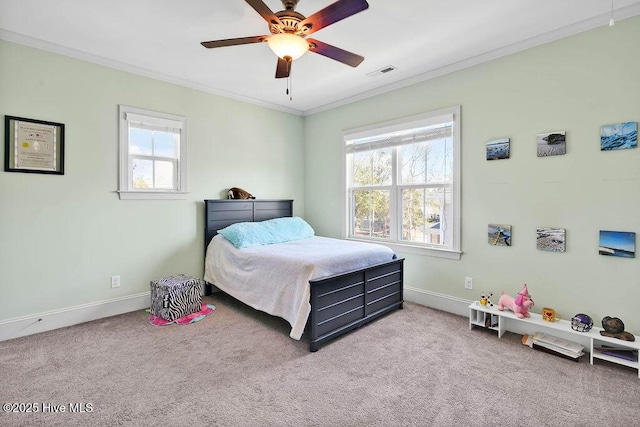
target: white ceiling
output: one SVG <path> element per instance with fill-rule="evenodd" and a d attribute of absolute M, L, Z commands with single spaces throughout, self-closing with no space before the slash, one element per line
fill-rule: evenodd
<path fill-rule="evenodd" d="M 254 9 L 242 0 L 0 0 L 0 38 L 64 54 L 108 66 L 300 115 L 306 115 L 400 87 L 593 28 L 608 26 L 612 7 L 611 0 L 370 0 L 368 9 L 316 32 L 311 37 L 366 57 L 361 66 L 354 68 L 310 52 L 293 63 L 291 77 L 293 101 L 285 94 L 287 79 L 275 79 L 276 57 L 265 43 L 207 49 L 199 44 L 203 41 L 270 34 L 266 23 Z M 618 20 L 640 14 L 640 0 L 613 0 L 614 18 Z M 300 0 L 296 11 L 308 16 L 331 4 L 335 0 Z M 284 8 L 280 0 L 263 0 L 274 13 Z M 390 65 L 397 67 L 395 71 L 373 77 L 366 75 Z"/>

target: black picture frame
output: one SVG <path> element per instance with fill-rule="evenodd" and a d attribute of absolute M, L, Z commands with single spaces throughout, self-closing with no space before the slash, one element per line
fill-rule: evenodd
<path fill-rule="evenodd" d="M 17 172 L 64 175 L 65 133 L 65 124 L 5 115 L 5 172 Z M 19 142 L 20 138 L 24 141 Z"/>

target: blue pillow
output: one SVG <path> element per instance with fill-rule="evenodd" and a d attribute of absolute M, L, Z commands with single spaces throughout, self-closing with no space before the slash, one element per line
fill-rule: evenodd
<path fill-rule="evenodd" d="M 281 243 L 289 241 L 312 237 L 315 233 L 312 227 L 300 217 L 283 217 L 260 222 L 245 222 L 235 223 L 217 232 L 231 242 L 234 246 L 240 249 L 254 246 Z"/>

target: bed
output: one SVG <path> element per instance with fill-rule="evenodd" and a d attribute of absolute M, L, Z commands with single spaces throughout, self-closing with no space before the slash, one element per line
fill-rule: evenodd
<path fill-rule="evenodd" d="M 320 345 L 392 311 L 403 308 L 403 259 L 398 259 L 392 251 L 383 246 L 323 237 L 313 235 L 271 245 L 259 245 L 241 249 L 234 246 L 237 242 L 217 234 L 219 230 L 226 229 L 223 233 L 228 236 L 228 229 L 252 225 L 247 223 L 267 221 L 261 225 L 283 222 L 277 218 L 288 218 L 287 224 L 305 221 L 292 216 L 293 200 L 205 200 L 205 294 L 211 294 L 213 286 L 248 305 L 287 320 L 292 327 L 290 336 L 298 340 L 304 332 L 309 336 L 309 351 L 317 351 Z"/>

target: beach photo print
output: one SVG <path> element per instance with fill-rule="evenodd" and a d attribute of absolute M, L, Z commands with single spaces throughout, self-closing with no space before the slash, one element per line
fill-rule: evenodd
<path fill-rule="evenodd" d="M 501 224 L 488 224 L 488 244 L 495 246 L 511 246 L 511 225 Z"/>
<path fill-rule="evenodd" d="M 506 159 L 510 158 L 510 138 L 501 138 L 492 140 L 486 142 L 486 160 L 493 160 Z"/>
<path fill-rule="evenodd" d="M 537 134 L 537 157 L 545 157 L 549 156 L 562 155 L 566 154 L 566 131 L 558 131 L 556 132 Z"/>
<path fill-rule="evenodd" d="M 603 231 L 601 229 L 599 239 L 599 253 L 600 255 L 630 258 L 635 258 L 635 232 Z"/>
<path fill-rule="evenodd" d="M 537 229 L 536 245 L 538 250 L 557 252 L 565 252 L 566 230 L 558 228 L 543 227 Z"/>

